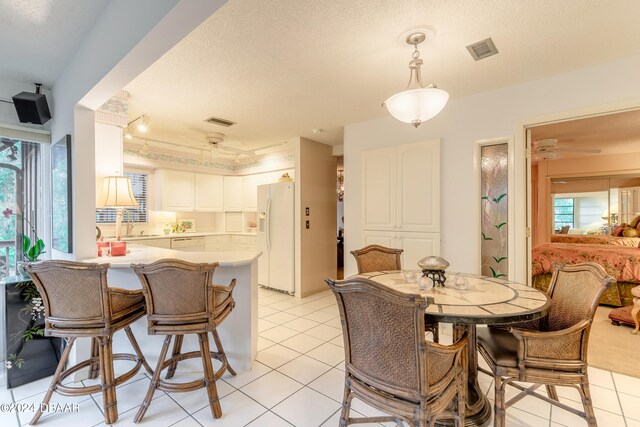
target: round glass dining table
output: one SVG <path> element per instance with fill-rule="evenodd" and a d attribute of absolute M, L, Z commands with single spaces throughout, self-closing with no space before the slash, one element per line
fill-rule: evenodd
<path fill-rule="evenodd" d="M 414 294 L 419 294 L 427 298 L 429 304 L 426 310 L 427 320 L 453 324 L 453 338 L 454 342 L 466 332 L 468 339 L 468 387 L 466 417 L 466 426 L 486 426 L 491 418 L 491 407 L 487 398 L 482 392 L 478 384 L 478 354 L 476 348 L 476 325 L 485 325 L 506 324 L 538 319 L 547 315 L 550 305 L 550 301 L 546 294 L 526 285 L 499 279 L 460 273 L 447 273 L 447 281 L 444 287 L 434 287 L 428 290 L 420 290 L 416 282 L 408 283 L 402 271 L 385 271 L 360 274 L 354 277 L 366 278 L 398 291 Z M 458 276 L 464 277 L 469 286 L 465 289 L 458 289 L 453 284 Z M 435 425 L 454 425 L 454 419 L 439 419 Z M 420 276 L 421 272 L 416 271 L 416 277 Z"/>

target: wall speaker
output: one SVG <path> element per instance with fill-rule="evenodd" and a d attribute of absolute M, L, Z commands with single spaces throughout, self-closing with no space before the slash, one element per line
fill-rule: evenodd
<path fill-rule="evenodd" d="M 12 97 L 13 102 L 20 122 L 23 123 L 29 123 L 43 125 L 51 119 L 51 115 L 45 95 L 40 93 L 41 84 L 36 84 L 36 93 L 22 92 Z"/>

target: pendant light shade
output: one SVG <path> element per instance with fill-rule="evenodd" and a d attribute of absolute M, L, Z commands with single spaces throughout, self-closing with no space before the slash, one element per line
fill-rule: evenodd
<path fill-rule="evenodd" d="M 448 101 L 449 95 L 446 91 L 433 87 L 431 88 L 421 88 L 402 91 L 388 98 L 384 103 L 390 114 L 399 121 L 412 124 L 416 127 L 421 123 L 434 117 L 442 111 Z"/>
<path fill-rule="evenodd" d="M 406 39 L 407 44 L 414 45 L 414 51 L 412 59 L 409 63 L 410 75 L 409 83 L 407 89 L 388 98 L 383 104 L 392 116 L 398 120 L 412 125 L 417 128 L 421 123 L 434 117 L 442 111 L 448 101 L 449 95 L 446 91 L 439 89 L 433 84 L 427 86 L 423 85 L 421 78 L 421 68 L 423 61 L 418 50 L 418 44 L 422 43 L 427 37 L 424 33 L 419 32 L 410 34 Z"/>

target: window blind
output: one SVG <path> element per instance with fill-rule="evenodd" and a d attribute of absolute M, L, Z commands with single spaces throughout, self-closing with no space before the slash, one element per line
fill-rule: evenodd
<path fill-rule="evenodd" d="M 129 214 L 132 223 L 148 223 L 148 173 L 126 172 L 123 174 L 130 179 L 132 188 L 133 194 L 139 205 L 139 208 L 128 208 L 124 214 L 123 222 L 127 222 Z M 111 208 L 96 209 L 96 223 L 116 223 L 116 209 Z"/>

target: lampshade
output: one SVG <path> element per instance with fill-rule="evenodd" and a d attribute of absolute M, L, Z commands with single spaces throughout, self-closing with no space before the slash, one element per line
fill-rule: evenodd
<path fill-rule="evenodd" d="M 138 207 L 139 205 L 133 194 L 130 178 L 122 176 L 109 176 L 104 178 L 103 185 L 102 196 L 100 206 L 112 208 L 121 208 Z"/>
<path fill-rule="evenodd" d="M 384 103 L 390 114 L 395 118 L 400 121 L 418 126 L 419 124 L 432 118 L 442 111 L 448 101 L 449 95 L 446 91 L 436 88 L 431 88 L 427 87 L 402 91 L 388 98 Z"/>

